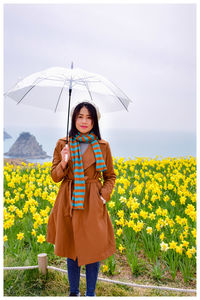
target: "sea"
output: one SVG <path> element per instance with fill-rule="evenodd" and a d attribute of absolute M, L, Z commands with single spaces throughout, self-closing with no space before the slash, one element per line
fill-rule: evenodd
<path fill-rule="evenodd" d="M 196 132 L 172 131 L 145 130 L 127 129 L 103 129 L 101 132 L 101 137 L 109 142 L 112 154 L 116 158 L 122 157 L 125 159 L 135 159 L 139 157 L 145 157 L 149 159 L 161 159 L 169 157 L 190 157 L 188 156 L 196 157 Z M 57 128 L 35 127 L 33 128 L 29 127 L 25 128 L 19 127 L 5 127 L 4 129 L 12 138 L 4 140 L 4 153 L 7 152 L 22 132 L 28 132 L 34 135 L 39 144 L 42 145 L 42 149 L 51 157 L 44 159 L 26 159 L 27 161 L 36 163 L 37 161 L 41 164 L 44 162 L 51 161 L 52 159 L 55 146 L 58 139 L 67 135 L 64 128 Z"/>

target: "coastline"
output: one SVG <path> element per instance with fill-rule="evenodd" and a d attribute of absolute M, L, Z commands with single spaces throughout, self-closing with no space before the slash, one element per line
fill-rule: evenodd
<path fill-rule="evenodd" d="M 20 158 L 5 158 L 4 156 L 4 165 L 8 164 L 6 163 L 13 164 L 15 166 L 23 165 L 21 163 L 23 162 L 27 164 L 30 163 L 24 159 Z"/>
<path fill-rule="evenodd" d="M 160 155 L 162 158 L 169 157 L 184 157 L 190 155 L 196 157 L 196 132 L 161 131 L 126 129 L 106 129 L 101 129 L 101 137 L 109 142 L 113 157 L 122 157 L 126 158 L 145 157 L 154 158 Z M 34 135 L 39 143 L 50 158 L 44 159 L 43 161 L 52 159 L 57 140 L 65 134 L 63 128 L 26 128 L 30 133 Z M 19 135 L 24 129 L 19 127 L 7 127 L 6 130 L 12 137 L 12 139 L 8 139 L 4 141 L 4 153 L 9 151 L 10 148 Z M 28 162 L 32 160 L 27 158 Z M 5 155 L 5 153 L 3 157 L 9 157 Z"/>

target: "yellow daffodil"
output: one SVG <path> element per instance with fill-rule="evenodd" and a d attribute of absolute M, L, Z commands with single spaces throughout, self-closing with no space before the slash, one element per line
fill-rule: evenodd
<path fill-rule="evenodd" d="M 126 203 L 127 201 L 127 199 L 125 197 L 121 196 L 119 200 L 121 203 Z"/>
<path fill-rule="evenodd" d="M 3 240 L 5 243 L 8 239 L 7 235 L 4 235 Z"/>
<path fill-rule="evenodd" d="M 162 242 L 161 244 L 160 242 L 161 250 L 166 252 L 169 248 L 167 243 Z"/>
<path fill-rule="evenodd" d="M 108 206 L 111 208 L 115 207 L 115 202 L 111 201 L 109 201 Z"/>
<path fill-rule="evenodd" d="M 177 243 L 178 242 L 173 241 L 171 242 L 169 242 L 169 249 L 176 249 Z"/>
<path fill-rule="evenodd" d="M 165 238 L 165 236 L 163 232 L 160 236 L 161 241 L 163 241 Z"/>
<path fill-rule="evenodd" d="M 176 252 L 180 254 L 184 253 L 183 252 L 183 246 L 181 245 L 177 246 L 176 247 Z"/>
<path fill-rule="evenodd" d="M 131 212 L 130 217 L 130 218 L 134 219 L 138 219 L 139 217 L 138 213 L 136 212 Z"/>
<path fill-rule="evenodd" d="M 195 237 L 196 239 L 196 228 L 194 228 L 191 232 L 194 238 Z"/>
<path fill-rule="evenodd" d="M 171 204 L 174 208 L 175 204 L 175 201 L 173 200 L 172 199 Z"/>
<path fill-rule="evenodd" d="M 153 231 L 152 227 L 147 227 L 146 229 L 147 233 L 151 235 Z"/>
<path fill-rule="evenodd" d="M 24 237 L 24 233 L 20 232 L 17 234 L 17 239 L 20 240 L 22 240 Z"/>
<path fill-rule="evenodd" d="M 196 252 L 195 246 L 194 248 L 193 246 L 190 250 L 192 254 L 195 254 Z"/>
<path fill-rule="evenodd" d="M 188 249 L 186 252 L 186 254 L 188 257 L 189 258 L 193 257 L 192 256 L 191 249 Z"/>
<path fill-rule="evenodd" d="M 120 218 L 123 217 L 124 217 L 124 211 L 123 210 L 119 210 L 117 213 L 117 214 Z"/>
<path fill-rule="evenodd" d="M 148 212 L 143 210 L 140 211 L 140 216 L 145 219 L 148 217 Z"/>
<path fill-rule="evenodd" d="M 118 229 L 116 234 L 119 236 L 121 235 L 123 231 L 122 228 L 120 228 Z"/>
<path fill-rule="evenodd" d="M 32 234 L 34 236 L 36 236 L 36 232 L 35 229 L 32 229 L 31 235 Z"/>
<path fill-rule="evenodd" d="M 167 194 L 166 196 L 164 196 L 163 200 L 165 201 L 163 202 L 167 202 L 171 199 L 170 198 Z"/>
<path fill-rule="evenodd" d="M 106 273 L 108 270 L 108 266 L 107 265 L 103 265 L 103 273 Z"/>
<path fill-rule="evenodd" d="M 188 248 L 189 242 L 184 240 L 182 240 L 182 246 Z"/>
<path fill-rule="evenodd" d="M 45 240 L 45 236 L 41 234 L 38 236 L 37 237 L 37 242 L 39 243 L 43 243 Z"/>
<path fill-rule="evenodd" d="M 125 248 L 125 247 L 122 246 L 122 244 L 120 244 L 119 249 L 121 253 L 122 253 Z"/>

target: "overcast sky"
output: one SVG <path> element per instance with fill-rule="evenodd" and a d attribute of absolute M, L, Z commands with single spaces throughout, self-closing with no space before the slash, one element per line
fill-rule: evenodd
<path fill-rule="evenodd" d="M 195 51 L 196 47 L 195 4 L 54 4 L 4 4 L 4 91 L 6 91 L 21 78 L 44 69 L 56 66 L 69 67 L 72 60 L 75 66 L 104 76 L 116 84 L 133 102 L 129 107 L 129 112 L 110 113 L 102 115 L 101 124 L 104 128 L 115 127 L 138 129 L 149 129 L 195 131 L 196 125 L 196 89 L 195 82 L 196 70 Z M 46 110 L 23 105 L 17 106 L 15 102 L 9 98 L 5 98 L 4 105 L 4 127 L 17 126 L 31 127 L 36 126 L 66 126 L 66 117 L 64 113 L 55 114 Z"/>

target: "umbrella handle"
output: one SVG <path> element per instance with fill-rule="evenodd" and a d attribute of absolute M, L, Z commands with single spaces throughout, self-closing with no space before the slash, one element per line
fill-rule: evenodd
<path fill-rule="evenodd" d="M 66 142 L 66 146 L 68 143 L 68 139 L 69 125 L 69 121 L 70 107 L 71 101 L 72 87 L 72 81 L 73 83 L 72 74 L 71 76 L 69 90 L 69 100 L 68 111 L 67 126 Z M 71 64 L 71 71 L 73 68 L 73 61 Z"/>
<path fill-rule="evenodd" d="M 65 154 L 65 162 L 69 161 L 68 160 L 68 154 Z M 67 146 L 68 140 L 65 146 L 66 149 L 67 147 Z"/>
<path fill-rule="evenodd" d="M 66 146 L 68 143 L 68 139 L 69 125 L 69 117 L 70 111 L 71 97 L 72 89 L 69 89 L 69 99 L 68 112 L 67 123 L 67 127 L 66 142 Z"/>

